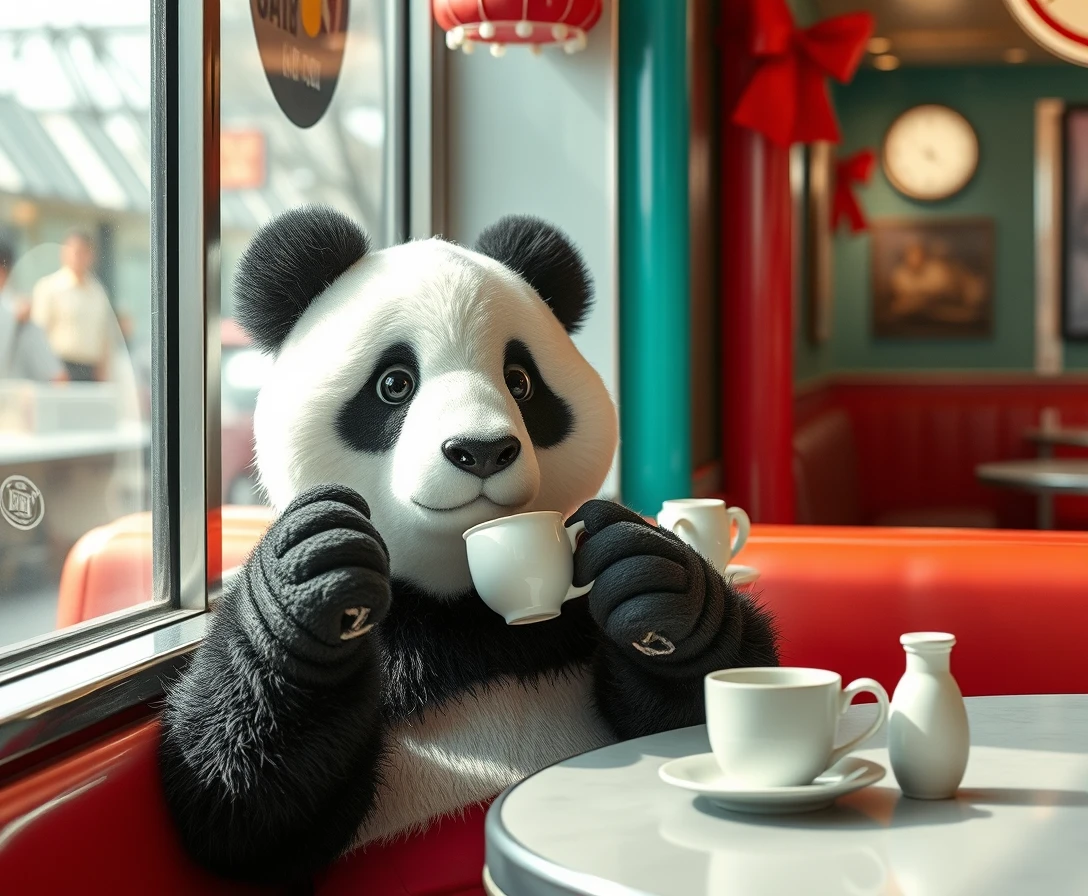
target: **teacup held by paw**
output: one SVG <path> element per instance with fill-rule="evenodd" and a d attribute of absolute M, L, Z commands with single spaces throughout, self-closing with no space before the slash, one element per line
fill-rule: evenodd
<path fill-rule="evenodd" d="M 731 560 L 743 547 L 749 534 L 750 519 L 741 507 L 727 507 L 726 502 L 719 499 L 686 498 L 665 501 L 657 518 L 658 525 L 670 531 L 708 560 L 712 562 L 719 572 L 724 574 Z"/>
<path fill-rule="evenodd" d="M 561 512 L 539 511 L 513 515 L 480 524 L 464 532 L 470 573 L 477 591 L 486 604 L 512 625 L 544 621 L 558 616 L 565 601 L 582 596 L 591 591 L 593 582 L 579 588 L 573 585 L 573 556 L 578 536 L 585 528 L 581 522 L 565 527 Z"/>
<path fill-rule="evenodd" d="M 713 754 L 728 784 L 755 788 L 804 786 L 808 784 L 880 730 L 888 716 L 889 699 L 882 685 L 870 678 L 857 679 L 843 689 L 841 676 L 828 670 L 782 667 L 728 669 L 707 675 L 704 682 L 707 728 Z M 835 746 L 839 721 L 857 694 L 865 692 L 873 694 L 878 700 L 878 716 L 865 732 L 844 744 Z"/>

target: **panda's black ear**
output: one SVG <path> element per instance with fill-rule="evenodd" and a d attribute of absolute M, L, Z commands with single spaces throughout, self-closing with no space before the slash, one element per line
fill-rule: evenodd
<path fill-rule="evenodd" d="M 530 216 L 506 216 L 486 229 L 477 240 L 476 251 L 502 263 L 520 275 L 537 291 L 569 333 L 578 332 L 591 307 L 593 287 L 589 272 L 579 252 L 565 234 L 546 222 Z"/>
<path fill-rule="evenodd" d="M 366 254 L 369 248 L 368 236 L 352 220 L 334 209 L 324 206 L 309 206 L 290 210 L 273 219 L 258 230 L 243 254 L 234 281 L 236 314 L 241 325 L 260 348 L 273 351 L 279 348 L 309 304 L 352 265 Z"/>

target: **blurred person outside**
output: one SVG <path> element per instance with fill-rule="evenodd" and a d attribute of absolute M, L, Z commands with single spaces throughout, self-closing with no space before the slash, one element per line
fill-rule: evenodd
<path fill-rule="evenodd" d="M 67 369 L 55 355 L 44 332 L 30 320 L 30 304 L 18 298 L 11 289 L 9 281 L 14 262 L 14 251 L 7 245 L 0 242 L 0 379 L 27 380 L 41 382 L 62 382 L 68 379 Z"/>
<path fill-rule="evenodd" d="M 66 366 L 70 379 L 74 381 L 104 381 L 110 378 L 110 363 L 113 352 L 112 335 L 118 323 L 104 289 L 92 272 L 95 259 L 93 243 L 86 233 L 72 232 L 61 247 L 61 269 L 38 281 L 34 288 L 31 314 L 32 320 L 44 330 L 54 352 Z"/>

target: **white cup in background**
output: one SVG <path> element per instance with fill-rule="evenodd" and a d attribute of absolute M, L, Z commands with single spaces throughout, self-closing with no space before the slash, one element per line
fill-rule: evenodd
<path fill-rule="evenodd" d="M 580 522 L 566 528 L 561 512 L 539 511 L 513 515 L 479 524 L 464 533 L 471 576 L 477 591 L 486 604 L 512 625 L 539 622 L 558 617 L 564 602 L 589 593 L 593 583 L 580 587 L 573 587 L 573 556 L 578 536 L 586 527 Z"/>
<path fill-rule="evenodd" d="M 730 562 L 743 547 L 749 535 L 750 519 L 741 507 L 728 507 L 721 499 L 685 498 L 665 501 L 657 518 L 658 525 L 672 532 L 713 564 L 719 573 L 724 573 Z"/>
<path fill-rule="evenodd" d="M 801 786 L 809 783 L 881 729 L 887 719 L 889 703 L 885 689 L 873 679 L 861 678 L 843 688 L 841 676 L 828 670 L 786 667 L 728 669 L 707 675 L 704 681 L 707 728 L 712 751 L 725 778 L 731 785 L 755 788 Z M 835 745 L 839 721 L 857 694 L 865 692 L 873 694 L 878 700 L 878 717 L 864 733 L 840 746 Z"/>

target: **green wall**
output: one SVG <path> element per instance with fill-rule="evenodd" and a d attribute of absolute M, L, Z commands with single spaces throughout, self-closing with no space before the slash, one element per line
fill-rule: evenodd
<path fill-rule="evenodd" d="M 916 104 L 935 101 L 955 107 L 971 121 L 980 138 L 980 164 L 974 180 L 959 195 L 941 203 L 917 203 L 898 194 L 886 180 L 879 166 L 869 186 L 857 191 L 868 217 L 945 217 L 988 216 L 994 218 L 996 235 L 994 328 L 992 337 L 974 340 L 878 340 L 871 335 L 869 241 L 866 235 L 852 237 L 844 230 L 834 239 L 834 310 L 832 340 L 820 349 L 808 345 L 803 325 L 798 328 L 797 379 L 802 380 L 835 370 L 914 369 L 1032 369 L 1034 365 L 1034 105 L 1042 97 L 1088 102 L 1088 70 L 1070 66 L 1006 67 L 920 68 L 881 72 L 868 69 L 859 72 L 852 84 L 835 90 L 835 102 L 843 133 L 842 155 L 867 147 L 879 150 L 886 130 L 897 115 Z M 1068 369 L 1088 369 L 1088 344 L 1066 344 L 1065 361 Z"/>
<path fill-rule="evenodd" d="M 796 24 L 802 27 L 808 27 L 819 19 L 815 6 L 815 0 L 788 0 L 788 4 L 795 19 Z"/>

